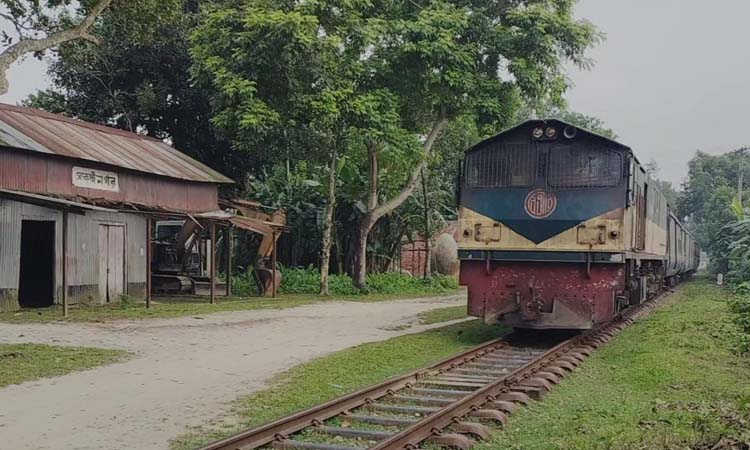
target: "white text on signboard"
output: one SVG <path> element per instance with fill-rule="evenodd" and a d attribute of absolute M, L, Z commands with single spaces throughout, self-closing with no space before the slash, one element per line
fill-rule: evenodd
<path fill-rule="evenodd" d="M 74 186 L 83 188 L 103 190 L 115 192 L 119 192 L 119 184 L 118 175 L 112 172 L 80 167 L 73 167 L 72 172 L 72 182 Z"/>

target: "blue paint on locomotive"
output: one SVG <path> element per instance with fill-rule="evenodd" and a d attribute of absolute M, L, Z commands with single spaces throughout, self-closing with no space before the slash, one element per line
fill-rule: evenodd
<path fill-rule="evenodd" d="M 625 207 L 627 187 L 623 181 L 619 186 L 608 188 L 595 188 L 564 190 L 548 190 L 557 197 L 557 207 L 549 217 L 538 219 L 532 217 L 527 213 L 524 205 L 528 193 L 540 187 L 514 188 L 464 188 L 461 197 L 461 205 L 499 222 L 533 242 L 537 244 L 551 238 L 588 220 L 613 210 Z"/>

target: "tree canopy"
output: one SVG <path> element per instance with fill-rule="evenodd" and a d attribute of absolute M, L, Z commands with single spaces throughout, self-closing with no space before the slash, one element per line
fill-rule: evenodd
<path fill-rule="evenodd" d="M 180 4 L 180 0 L 92 0 L 84 1 L 62 0 L 0 0 L 0 18 L 10 25 L 13 32 L 3 31 L 0 40 L 4 46 L 0 54 L 0 95 L 8 92 L 7 71 L 11 65 L 28 54 L 41 55 L 47 50 L 69 42 L 82 41 L 97 44 L 101 41 L 95 30 L 97 21 L 105 14 L 112 13 L 133 18 L 130 39 L 135 40 L 148 34 L 151 27 L 170 16 Z"/>
<path fill-rule="evenodd" d="M 605 125 L 604 121 L 596 117 L 590 116 L 567 109 L 553 108 L 549 113 L 545 114 L 545 118 L 551 118 L 558 119 L 576 126 L 598 134 L 605 137 L 613 140 L 617 140 L 618 136 L 615 131 L 609 128 Z"/>
<path fill-rule="evenodd" d="M 677 203 L 678 216 L 687 218 L 689 226 L 704 250 L 708 251 L 719 271 L 727 271 L 729 248 L 731 241 L 729 231 L 726 226 L 736 219 L 731 209 L 732 200 L 737 194 L 740 167 L 743 167 L 743 179 L 750 179 L 750 163 L 740 164 L 740 157 L 748 158 L 733 152 L 717 155 L 710 155 L 698 150 L 688 164 L 689 168 L 688 177 L 682 186 L 682 191 Z"/>
<path fill-rule="evenodd" d="M 192 61 L 189 52 L 189 35 L 199 22 L 199 9 L 196 1 L 184 1 L 181 9 L 165 17 L 136 39 L 132 38 L 133 29 L 137 29 L 138 17 L 115 10 L 103 15 L 93 31 L 100 37 L 97 46 L 84 42 L 72 42 L 59 46 L 50 60 L 49 73 L 53 87 L 33 95 L 24 101 L 25 105 L 131 131 L 145 133 L 153 137 L 169 141 L 177 148 L 240 181 L 258 164 L 252 155 L 236 155 L 229 151 L 230 145 L 216 134 L 210 122 L 212 115 L 209 93 L 193 83 L 189 71 Z"/>
<path fill-rule="evenodd" d="M 338 271 L 364 266 L 365 255 L 381 255 L 388 261 L 404 234 L 427 229 L 417 218 L 432 217 L 433 226 L 456 212 L 452 201 L 454 177 L 430 176 L 430 171 L 454 173 L 462 151 L 472 142 L 494 133 L 520 119 L 523 108 L 561 104 L 567 85 L 563 64 L 571 63 L 587 68 L 586 50 L 600 38 L 593 24 L 572 18 L 574 0 L 505 2 L 498 5 L 481 1 L 447 1 L 405 2 L 389 0 L 342 2 L 335 0 L 292 2 L 282 0 L 186 1 L 133 40 L 132 36 L 143 24 L 125 9 L 110 8 L 91 27 L 100 44 L 74 40 L 58 47 L 49 70 L 55 87 L 30 98 L 26 104 L 170 140 L 180 149 L 240 181 L 240 187 L 278 206 L 307 205 L 315 211 L 316 223 L 310 223 L 310 211 L 290 214 L 290 221 L 326 234 L 325 225 L 329 224 Z M 263 189 L 258 185 L 267 179 L 271 187 L 277 178 L 282 189 Z M 310 252 L 309 242 L 297 250 Z M 376 241 L 367 244 L 371 230 Z"/>

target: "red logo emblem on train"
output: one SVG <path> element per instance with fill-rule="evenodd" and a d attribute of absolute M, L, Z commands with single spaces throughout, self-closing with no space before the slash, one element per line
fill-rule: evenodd
<path fill-rule="evenodd" d="M 536 189 L 528 193 L 524 203 L 525 210 L 528 215 L 536 219 L 542 219 L 550 216 L 555 211 L 557 204 L 557 199 L 555 195 L 542 189 Z"/>

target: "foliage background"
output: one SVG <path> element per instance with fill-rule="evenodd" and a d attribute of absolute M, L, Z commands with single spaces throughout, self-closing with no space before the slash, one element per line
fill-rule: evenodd
<path fill-rule="evenodd" d="M 367 245 L 367 267 L 370 272 L 384 272 L 397 266 L 401 242 L 424 234 L 431 235 L 456 216 L 454 197 L 457 166 L 463 151 L 475 142 L 540 111 L 556 108 L 559 114 L 567 84 L 561 64 L 565 60 L 587 68 L 586 50 L 601 37 L 591 23 L 572 19 L 573 0 L 553 2 L 513 2 L 491 9 L 483 2 L 341 2 L 329 0 L 302 4 L 279 1 L 181 0 L 181 7 L 172 8 L 146 27 L 128 8 L 107 10 L 93 30 L 100 40 L 98 45 L 79 40 L 55 48 L 49 71 L 53 87 L 27 98 L 26 105 L 161 138 L 239 182 L 223 195 L 254 198 L 271 207 L 287 209 L 292 232 L 281 240 L 279 260 L 290 267 L 318 266 L 332 147 L 339 148 L 331 267 L 333 273 L 349 273 L 354 263 L 355 228 L 366 211 L 368 176 L 367 140 L 383 141 L 378 180 L 379 204 L 395 196 L 422 157 L 420 138 L 440 107 L 452 120 L 437 142 L 420 188 L 401 206 L 375 224 Z M 236 263 L 243 267 L 252 267 L 254 238 L 242 235 Z M 589 126 L 602 125 L 594 119 L 577 116 Z"/>

